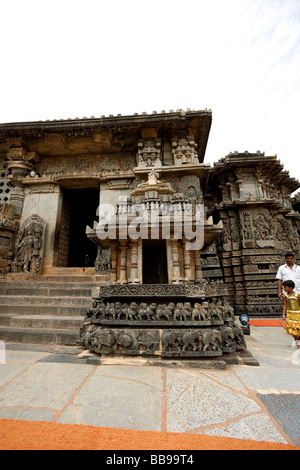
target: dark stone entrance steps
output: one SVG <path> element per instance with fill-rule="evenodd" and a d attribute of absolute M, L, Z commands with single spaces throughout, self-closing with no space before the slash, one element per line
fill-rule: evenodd
<path fill-rule="evenodd" d="M 0 327 L 0 336 L 3 341 L 21 343 L 42 343 L 44 344 L 53 343 L 61 345 L 75 345 L 79 337 L 79 330 L 71 329 L 64 329 L 34 328 L 20 328 L 4 327 Z"/>
<path fill-rule="evenodd" d="M 75 345 L 79 337 L 79 331 L 84 319 L 87 310 L 92 304 L 91 293 L 96 284 L 90 281 L 90 276 L 70 276 L 70 280 L 65 276 L 36 276 L 27 280 L 14 280 L 0 281 L 0 340 L 21 343 L 51 343 L 63 345 Z"/>
<path fill-rule="evenodd" d="M 0 314 L 0 326 L 7 326 L 17 328 L 23 327 L 26 328 L 45 328 L 68 329 L 72 328 L 77 329 L 81 327 L 84 317 L 80 316 L 76 317 L 72 316 L 40 315 L 28 315 Z"/>

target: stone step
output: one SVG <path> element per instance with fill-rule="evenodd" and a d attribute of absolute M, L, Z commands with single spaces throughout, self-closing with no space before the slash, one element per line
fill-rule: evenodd
<path fill-rule="evenodd" d="M 68 275 L 27 276 L 23 274 L 8 276 L 6 280 L 0 280 L 0 340 L 18 343 L 51 343 L 63 345 L 75 345 L 79 337 L 79 332 L 88 308 L 92 306 L 92 289 L 99 284 L 94 282 L 96 276 L 80 275 Z"/>
<path fill-rule="evenodd" d="M 91 283 L 102 283 L 107 284 L 111 283 L 111 273 L 103 274 L 95 274 L 91 275 L 85 274 L 80 275 L 68 274 L 47 274 L 37 275 L 33 276 L 28 274 L 22 273 L 15 274 L 7 274 L 5 283 L 6 282 L 45 282 L 82 283 L 86 284 Z"/>
<path fill-rule="evenodd" d="M 92 288 L 72 287 L 70 288 L 68 285 L 55 287 L 48 286 L 43 287 L 38 285 L 34 286 L 2 286 L 0 283 L 0 298 L 5 295 L 12 296 L 25 296 L 29 295 L 34 296 L 71 296 L 86 297 L 90 297 L 91 295 Z"/>
<path fill-rule="evenodd" d="M 91 297 L 69 296 L 40 296 L 30 295 L 14 296 L 10 296 L 6 295 L 0 297 L 0 306 L 8 306 L 13 305 L 17 307 L 19 306 L 28 305 L 34 306 L 41 305 L 66 306 L 72 306 L 83 307 L 87 308 L 91 305 L 92 301 Z"/>
<path fill-rule="evenodd" d="M 80 316 L 85 316 L 87 309 L 92 306 L 92 301 L 91 297 L 46 297 L 24 296 L 20 297 L 14 296 L 2 296 L 0 299 L 0 314 L 32 315 L 47 315 Z"/>
<path fill-rule="evenodd" d="M 5 342 L 26 343 L 40 343 L 47 344 L 70 345 L 76 345 L 79 338 L 79 330 L 71 329 L 64 329 L 42 328 L 19 328 L 0 326 L 0 339 Z"/>
<path fill-rule="evenodd" d="M 45 315 L 16 315 L 13 314 L 9 315 L 0 315 L 0 326 L 7 326 L 17 328 L 41 328 L 74 329 L 79 330 L 84 321 L 84 317 L 65 316 Z"/>
<path fill-rule="evenodd" d="M 0 305 L 0 314 L 36 315 L 53 315 L 76 316 L 85 316 L 87 307 L 72 305 L 74 306 L 58 305 L 60 306 L 50 305 L 44 305 Z"/>
<path fill-rule="evenodd" d="M 43 279 L 39 281 L 35 280 L 35 277 L 28 280 L 20 280 L 16 281 L 8 280 L 0 280 L 0 287 L 44 287 L 49 288 L 58 287 L 65 287 L 69 288 L 76 287 L 81 287 L 86 289 L 91 288 L 100 284 L 101 283 L 95 282 L 85 282 L 75 281 L 71 282 L 67 281 L 63 278 L 59 280 L 55 280 L 49 281 Z"/>
<path fill-rule="evenodd" d="M 34 277 L 36 281 L 49 282 L 74 282 L 87 283 L 91 283 L 95 282 L 95 277 L 93 276 L 82 276 L 74 275 L 76 276 L 70 275 L 63 276 L 55 275 L 38 275 Z"/>

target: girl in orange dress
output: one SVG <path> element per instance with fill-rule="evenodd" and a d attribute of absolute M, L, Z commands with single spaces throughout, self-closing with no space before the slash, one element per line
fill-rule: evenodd
<path fill-rule="evenodd" d="M 287 320 L 286 327 L 289 334 L 293 336 L 297 349 L 300 349 L 300 294 L 297 294 L 294 292 L 295 284 L 293 281 L 289 280 L 284 282 L 283 281 L 283 285 L 285 293 L 283 295 L 284 299 L 283 314 L 282 318 Z"/>

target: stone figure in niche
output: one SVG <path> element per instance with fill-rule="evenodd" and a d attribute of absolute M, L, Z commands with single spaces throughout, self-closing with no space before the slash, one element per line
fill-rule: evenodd
<path fill-rule="evenodd" d="M 197 194 L 196 190 L 194 186 L 190 186 L 187 191 L 186 195 L 188 200 L 188 202 L 192 204 L 197 202 Z"/>
<path fill-rule="evenodd" d="M 230 220 L 228 214 L 225 215 L 222 215 L 223 229 L 222 236 L 221 234 L 222 238 L 223 247 L 224 251 L 230 251 L 232 248 L 232 237 L 231 233 Z"/>
<path fill-rule="evenodd" d="M 143 167 L 148 167 L 161 166 L 161 140 L 153 138 L 154 139 L 146 139 L 138 143 L 138 166 Z"/>
<path fill-rule="evenodd" d="M 34 275 L 41 272 L 43 253 L 43 242 L 46 225 L 45 221 L 38 215 L 34 214 L 26 219 L 20 229 L 16 240 L 15 251 L 15 258 L 12 264 L 13 272 L 26 272 Z"/>
<path fill-rule="evenodd" d="M 272 222 L 270 214 L 268 210 L 264 208 L 260 209 L 255 209 L 253 212 L 253 223 L 255 238 L 257 240 L 272 240 L 274 239 Z"/>
<path fill-rule="evenodd" d="M 286 220 L 286 229 L 288 236 L 288 240 L 293 250 L 298 251 L 299 249 L 299 237 L 298 232 L 295 226 L 292 221 L 293 220 Z"/>
<path fill-rule="evenodd" d="M 95 271 L 98 272 L 106 272 L 111 270 L 112 264 L 111 266 L 112 260 L 112 252 L 111 248 L 103 248 L 99 246 L 98 249 L 97 256 L 95 262 Z"/>
<path fill-rule="evenodd" d="M 283 215 L 279 215 L 277 216 L 276 216 L 274 224 L 275 224 L 276 230 L 276 240 L 282 242 L 286 241 L 287 237 L 286 227 L 285 223 L 285 219 Z"/>
<path fill-rule="evenodd" d="M 270 247 L 274 247 L 278 242 L 274 236 L 276 227 L 273 227 L 272 219 L 269 210 L 265 208 L 255 208 L 252 214 L 253 227 L 256 245 L 261 248 Z"/>
<path fill-rule="evenodd" d="M 181 137 L 176 137 L 172 138 L 172 152 L 174 160 L 174 165 L 195 164 L 199 164 L 197 153 L 196 154 L 197 145 L 194 140 L 194 136 L 187 136 L 187 138 Z"/>
<path fill-rule="evenodd" d="M 253 234 L 251 222 L 250 217 L 250 213 L 247 211 L 246 211 L 242 213 L 242 227 L 243 239 L 246 240 L 252 240 L 253 238 Z"/>
<path fill-rule="evenodd" d="M 180 190 L 184 195 L 188 203 L 193 204 L 203 202 L 203 195 L 200 186 L 200 182 L 198 177 L 194 175 L 183 176 L 180 180 Z"/>

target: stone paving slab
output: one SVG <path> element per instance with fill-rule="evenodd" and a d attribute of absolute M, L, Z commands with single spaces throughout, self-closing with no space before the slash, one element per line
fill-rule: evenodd
<path fill-rule="evenodd" d="M 142 377 L 140 379 L 138 373 L 135 374 L 135 380 L 131 380 L 131 372 L 127 366 L 120 376 L 110 377 L 94 374 L 76 396 L 73 401 L 72 406 L 67 409 L 59 418 L 58 422 L 65 423 L 73 422 L 79 424 L 79 422 L 96 426 L 141 430 L 161 431 L 162 395 L 162 390 L 142 382 L 143 379 L 143 371 L 136 371 L 142 373 Z M 161 378 L 157 386 L 162 387 L 162 382 Z M 123 374 L 127 372 L 127 379 Z"/>
<path fill-rule="evenodd" d="M 276 394 L 262 395 L 258 394 L 258 396 L 267 408 L 271 414 L 282 427 L 285 432 L 296 445 L 300 447 L 300 394 L 295 396 L 291 394 Z"/>
<path fill-rule="evenodd" d="M 34 363 L 25 369 L 22 373 L 17 375 L 0 389 L 0 407 L 45 408 L 55 410 L 60 410 L 69 402 L 79 386 L 91 371 L 92 366 L 72 364 L 50 363 Z M 1 365 L 2 368 L 7 366 Z"/>
<path fill-rule="evenodd" d="M 7 344 L 6 364 L 0 364 L 0 418 L 32 420 L 114 427 L 129 429 L 203 434 L 295 444 L 300 446 L 299 427 L 300 364 L 292 358 L 294 351 L 291 347 L 291 339 L 282 328 L 253 328 L 250 337 L 246 338 L 248 348 L 260 363 L 260 367 L 232 364 L 226 364 L 226 370 L 203 369 L 191 367 L 171 367 L 147 364 L 142 360 L 120 359 L 116 361 L 106 361 L 87 364 L 80 348 L 63 346 L 21 345 Z"/>
<path fill-rule="evenodd" d="M 259 406 L 252 400 L 240 393 L 234 393 L 226 386 L 220 385 L 222 378 L 217 382 L 197 372 L 190 371 L 186 371 L 179 373 L 176 371 L 167 371 L 167 388 L 168 392 L 167 401 L 167 429 L 172 432 L 200 432 L 201 428 L 229 421 L 238 418 L 241 414 L 246 415 L 260 411 Z"/>

